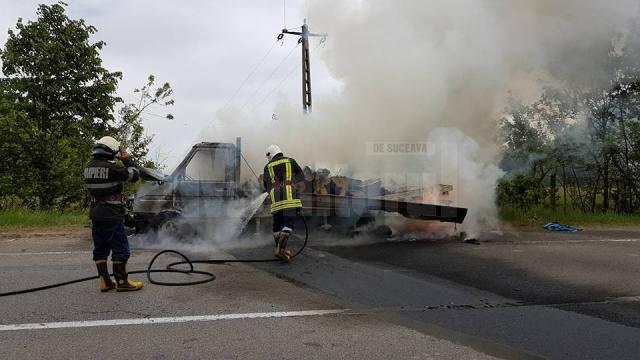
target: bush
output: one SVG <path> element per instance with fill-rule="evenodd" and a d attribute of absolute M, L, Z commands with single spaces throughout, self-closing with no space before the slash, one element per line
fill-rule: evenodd
<path fill-rule="evenodd" d="M 504 179 L 499 182 L 496 189 L 498 205 L 501 207 L 515 207 L 523 209 L 528 209 L 544 202 L 547 194 L 545 189 L 541 184 L 538 178 L 523 174 L 516 174 L 512 179 Z"/>

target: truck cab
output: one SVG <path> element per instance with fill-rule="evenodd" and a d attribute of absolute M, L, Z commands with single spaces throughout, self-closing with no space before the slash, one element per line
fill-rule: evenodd
<path fill-rule="evenodd" d="M 206 215 L 216 215 L 226 200 L 234 199 L 240 196 L 240 140 L 237 138 L 236 144 L 224 143 L 202 142 L 194 145 L 182 161 L 169 176 L 162 176 L 145 169 L 141 169 L 143 179 L 150 180 L 135 194 L 127 221 L 128 226 L 135 227 L 137 231 L 144 230 L 150 227 L 159 228 L 170 220 L 178 217 L 185 218 Z"/>

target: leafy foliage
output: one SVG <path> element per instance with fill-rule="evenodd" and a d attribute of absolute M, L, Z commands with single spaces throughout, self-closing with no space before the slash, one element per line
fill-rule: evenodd
<path fill-rule="evenodd" d="M 155 80 L 154 75 L 149 75 L 146 84 L 142 87 L 133 91 L 138 95 L 138 104 L 131 103 L 124 106 L 119 110 L 119 120 L 116 124 L 118 138 L 124 146 L 128 147 L 129 152 L 133 158 L 150 165 L 154 165 L 151 160 L 147 158 L 148 152 L 148 147 L 154 137 L 145 134 L 142 122 L 143 115 L 153 106 L 170 106 L 174 104 L 174 100 L 171 97 L 173 91 L 169 83 L 166 82 L 154 90 Z M 151 113 L 152 116 L 159 116 L 171 120 L 175 117 L 169 113 L 163 116 Z"/>
<path fill-rule="evenodd" d="M 139 105 L 129 104 L 120 108 L 118 120 L 114 116 L 114 111 L 122 99 L 115 94 L 122 73 L 112 72 L 103 67 L 100 52 L 106 43 L 90 39 L 98 30 L 81 19 L 70 19 L 65 12 L 66 4 L 61 2 L 50 5 L 38 5 L 36 21 L 18 20 L 15 29 L 8 30 L 8 39 L 0 53 L 3 77 L 0 82 L 0 150 L 3 160 L 0 164 L 0 194 L 20 199 L 26 205 L 32 208 L 50 209 L 54 207 L 64 208 L 86 199 L 82 173 L 96 139 L 106 135 L 121 136 L 134 155 L 144 161 L 151 138 L 145 135 L 140 116 L 150 106 L 155 104 L 172 105 L 170 84 L 166 83 L 153 91 L 154 78 L 150 75 L 148 84 L 140 90 Z"/>
<path fill-rule="evenodd" d="M 111 72 L 102 67 L 99 52 L 105 44 L 101 41 L 91 43 L 89 37 L 97 30 L 82 20 L 71 20 L 66 16 L 63 2 L 49 6 L 40 4 L 37 11 L 38 20 L 25 23 L 20 19 L 16 25 L 17 31 L 9 30 L 9 36 L 4 49 L 0 54 L 2 61 L 2 71 L 6 77 L 2 81 L 2 100 L 12 108 L 7 116 L 3 116 L 3 132 L 9 141 L 0 145 L 11 167 L 3 170 L 3 177 L 12 176 L 11 187 L 34 206 L 49 208 L 56 205 L 57 195 L 61 195 L 61 205 L 83 197 L 81 170 L 87 153 L 92 147 L 92 138 L 108 133 L 111 128 L 109 121 L 113 120 L 112 111 L 119 98 L 114 95 L 121 73 Z"/>
<path fill-rule="evenodd" d="M 524 174 L 517 174 L 511 179 L 504 179 L 498 183 L 496 191 L 498 203 L 503 207 L 508 206 L 524 209 L 528 209 L 533 206 L 541 204 L 546 195 L 545 190 L 541 185 L 540 180 L 535 177 Z"/>
<path fill-rule="evenodd" d="M 574 207 L 586 212 L 609 211 L 632 213 L 640 209 L 640 20 L 636 20 L 634 27 L 624 38 L 624 42 L 620 43 L 620 38 L 612 38 L 607 47 L 608 56 L 603 73 L 609 77 L 604 83 L 599 76 L 590 83 L 583 80 L 590 78 L 586 73 L 579 86 L 574 82 L 557 79 L 543 90 L 539 99 L 528 105 L 512 100 L 501 122 L 504 142 L 505 168 L 512 171 L 526 171 L 544 187 L 549 187 L 550 205 L 556 206 L 558 182 L 562 188 L 563 208 Z M 505 202 L 529 206 L 537 202 L 526 200 L 523 179 L 517 177 L 500 185 L 497 193 Z"/>

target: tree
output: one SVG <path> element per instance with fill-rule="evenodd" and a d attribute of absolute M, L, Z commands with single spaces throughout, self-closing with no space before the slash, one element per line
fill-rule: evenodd
<path fill-rule="evenodd" d="M 593 212 L 597 210 L 635 213 L 640 207 L 640 16 L 632 22 L 626 34 L 615 35 L 608 43 L 600 44 L 599 48 L 605 50 L 600 76 L 586 73 L 578 79 L 555 78 L 544 89 L 539 99 L 529 105 L 523 105 L 516 100 L 512 101 L 502 122 L 505 150 L 505 163 L 512 166 L 506 170 L 523 169 L 512 164 L 527 162 L 533 176 L 538 178 L 542 186 L 548 187 L 552 207 L 556 206 L 556 176 L 561 174 L 565 210 L 568 196 L 574 208 Z M 549 175 L 548 185 L 544 178 Z M 499 190 L 510 190 L 504 187 Z"/>
<path fill-rule="evenodd" d="M 544 141 L 542 132 L 535 127 L 531 118 L 531 110 L 516 99 L 511 98 L 509 102 L 509 107 L 506 109 L 507 115 L 500 119 L 500 124 L 504 143 L 505 157 L 518 160 L 526 160 L 531 154 L 542 153 L 544 146 Z"/>
<path fill-rule="evenodd" d="M 16 126 L 25 115 L 17 111 L 9 100 L 5 96 L 0 83 L 0 130 L 0 147 L 4 160 L 0 162 L 0 194 L 12 194 L 16 195 L 16 187 L 20 182 L 22 173 L 16 173 L 15 169 L 26 165 L 15 161 L 9 161 L 10 158 L 16 158 L 10 155 L 20 152 L 21 148 L 13 135 Z M 22 192 L 28 191 L 24 188 L 21 188 Z"/>
<path fill-rule="evenodd" d="M 38 19 L 25 23 L 19 18 L 15 30 L 9 30 L 6 44 L 0 55 L 4 77 L 1 82 L 0 91 L 5 108 L 2 112 L 3 140 L 0 149 L 8 166 L 1 168 L 0 179 L 12 178 L 12 193 L 23 197 L 34 207 L 49 208 L 81 199 L 85 195 L 82 177 L 82 169 L 95 139 L 113 131 L 113 107 L 122 100 L 114 94 L 121 72 L 110 72 L 102 66 L 100 52 L 105 44 L 101 41 L 91 42 L 90 36 L 97 32 L 94 27 L 86 24 L 83 20 L 71 20 L 65 13 L 66 4 L 61 2 L 52 5 L 40 5 L 37 10 Z"/>
<path fill-rule="evenodd" d="M 119 120 L 115 123 L 117 138 L 121 141 L 122 145 L 127 147 L 132 158 L 148 166 L 154 167 L 159 164 L 154 164 L 147 156 L 149 151 L 148 147 L 154 137 L 145 133 L 142 123 L 142 118 L 144 114 L 162 117 L 171 120 L 175 117 L 169 113 L 163 116 L 147 112 L 153 106 L 170 106 L 174 104 L 174 100 L 171 98 L 173 91 L 169 83 L 166 82 L 154 90 L 155 80 L 154 75 L 149 75 L 146 83 L 143 87 L 133 90 L 138 96 L 138 104 L 132 103 L 123 106 L 119 111 Z"/>

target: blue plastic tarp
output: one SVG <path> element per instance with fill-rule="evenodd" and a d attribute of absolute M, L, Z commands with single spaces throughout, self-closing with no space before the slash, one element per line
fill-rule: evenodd
<path fill-rule="evenodd" d="M 543 225 L 543 228 L 550 231 L 563 232 L 577 232 L 578 230 L 577 228 L 559 223 L 555 222 L 550 222 Z"/>

